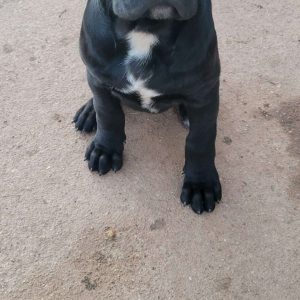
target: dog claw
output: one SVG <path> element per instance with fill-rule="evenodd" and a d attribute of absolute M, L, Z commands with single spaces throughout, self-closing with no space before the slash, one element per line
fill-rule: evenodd
<path fill-rule="evenodd" d="M 122 155 L 112 152 L 112 153 L 107 151 L 100 147 L 96 146 L 94 142 L 92 142 L 90 146 L 87 149 L 85 157 L 85 161 L 88 161 L 89 168 L 93 173 L 93 171 L 97 171 L 100 177 L 101 176 L 106 175 L 112 169 L 115 173 L 121 169 L 123 162 Z"/>
<path fill-rule="evenodd" d="M 181 198 L 182 205 L 185 206 L 189 204 L 194 212 L 200 215 L 205 211 L 209 213 L 213 212 L 217 203 L 219 202 L 219 198 L 221 194 L 221 186 L 218 180 L 219 179 L 215 179 L 212 184 L 211 182 L 207 183 L 200 182 L 198 183 L 186 181 L 185 182 L 182 189 Z M 213 192 L 217 190 L 217 193 Z"/>
<path fill-rule="evenodd" d="M 96 113 L 94 109 L 93 103 L 93 99 L 90 99 L 87 103 L 78 110 L 74 118 L 72 123 L 75 123 L 75 127 L 77 131 L 80 131 L 84 133 L 88 133 L 93 131 L 95 129 L 96 125 Z"/>

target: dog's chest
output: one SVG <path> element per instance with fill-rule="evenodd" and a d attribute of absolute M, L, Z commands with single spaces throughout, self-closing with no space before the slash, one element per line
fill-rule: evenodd
<path fill-rule="evenodd" d="M 142 108 L 154 113 L 158 112 L 154 105 L 153 98 L 161 96 L 160 91 L 149 88 L 149 83 L 152 77 L 155 76 L 151 67 L 151 61 L 153 48 L 159 46 L 159 41 L 156 35 L 151 33 L 133 30 L 127 34 L 128 48 L 127 54 L 124 60 L 126 81 L 126 86 L 122 89 L 122 93 L 126 94 L 130 94 L 134 93 L 138 95 L 140 100 L 140 104 Z"/>

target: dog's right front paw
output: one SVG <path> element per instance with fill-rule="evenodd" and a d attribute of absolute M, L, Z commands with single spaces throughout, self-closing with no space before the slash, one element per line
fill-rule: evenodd
<path fill-rule="evenodd" d="M 122 154 L 117 153 L 113 151 L 109 151 L 103 147 L 101 146 L 96 146 L 94 140 L 89 147 L 87 149 L 85 156 L 85 158 L 88 162 L 88 166 L 91 171 L 96 171 L 100 174 L 98 175 L 103 175 L 107 174 L 111 169 L 115 172 L 119 171 L 122 168 L 123 164 L 123 159 Z"/>
<path fill-rule="evenodd" d="M 75 127 L 78 131 L 87 132 L 87 133 L 91 132 L 95 130 L 97 125 L 96 120 L 96 113 L 94 109 L 93 103 L 93 99 L 90 99 L 89 101 L 78 110 L 73 120 L 74 124 L 75 122 Z"/>

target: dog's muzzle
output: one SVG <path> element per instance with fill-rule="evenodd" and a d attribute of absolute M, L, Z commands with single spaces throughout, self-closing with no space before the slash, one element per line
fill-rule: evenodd
<path fill-rule="evenodd" d="M 165 5 L 160 5 L 150 9 L 148 13 L 145 15 L 151 19 L 157 20 L 174 19 L 178 19 L 179 17 L 179 15 L 177 11 L 174 7 Z"/>
<path fill-rule="evenodd" d="M 197 13 L 198 7 L 198 0 L 132 0 L 112 0 L 113 6 L 113 12 L 119 17 L 123 19 L 128 20 L 135 21 L 142 18 L 148 18 L 158 20 L 172 19 L 183 20 L 187 20 L 193 17 Z"/>

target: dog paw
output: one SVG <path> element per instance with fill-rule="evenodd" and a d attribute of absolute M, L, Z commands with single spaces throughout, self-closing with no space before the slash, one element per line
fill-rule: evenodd
<path fill-rule="evenodd" d="M 91 99 L 83 106 L 79 109 L 74 118 L 73 121 L 75 124 L 75 128 L 79 131 L 86 132 L 88 133 L 94 131 L 96 128 L 97 123 L 96 122 L 96 113 L 94 109 L 93 103 L 93 99 Z"/>
<path fill-rule="evenodd" d="M 214 211 L 216 204 L 221 200 L 222 196 L 222 190 L 221 185 L 218 179 L 206 182 L 198 181 L 199 182 L 191 181 L 185 179 L 182 190 L 181 197 L 181 201 L 184 206 L 190 205 L 194 212 L 201 215 L 204 211 L 209 212 Z"/>
<path fill-rule="evenodd" d="M 100 146 L 96 146 L 94 140 L 87 149 L 85 156 L 85 158 L 88 162 L 88 166 L 91 171 L 96 171 L 100 174 L 98 175 L 103 175 L 107 174 L 111 169 L 115 172 L 119 171 L 122 167 L 123 163 L 123 158 L 121 154 L 111 151 L 106 150 L 105 148 Z"/>

